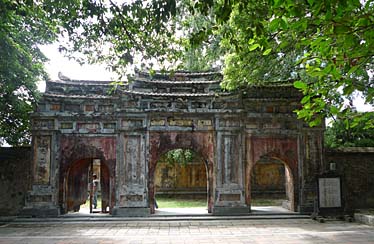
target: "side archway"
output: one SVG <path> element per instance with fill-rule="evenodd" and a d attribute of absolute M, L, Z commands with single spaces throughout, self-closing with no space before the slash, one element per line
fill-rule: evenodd
<path fill-rule="evenodd" d="M 63 137 L 61 140 L 61 146 L 60 155 L 61 155 L 59 175 L 59 201 L 60 209 L 62 214 L 66 213 L 71 210 L 76 210 L 80 203 L 84 202 L 84 198 L 87 198 L 87 184 L 90 180 L 89 171 L 90 166 L 94 160 L 100 160 L 100 184 L 102 199 L 102 212 L 106 212 L 109 206 L 109 213 L 114 206 L 115 198 L 115 193 L 114 189 L 115 183 L 114 175 L 115 165 L 115 142 L 114 138 L 95 138 L 73 137 Z"/>
<path fill-rule="evenodd" d="M 246 142 L 247 151 L 246 178 L 246 202 L 248 206 L 251 206 L 251 175 L 255 165 L 265 161 L 270 161 L 272 160 L 284 165 L 285 173 L 284 171 L 286 189 L 285 189 L 288 201 L 288 208 L 292 211 L 298 211 L 298 147 L 297 138 L 281 136 L 274 136 L 270 137 L 264 136 L 256 136 L 252 135 L 247 137 Z"/>
<path fill-rule="evenodd" d="M 270 199 L 283 199 L 281 206 L 292 211 L 295 211 L 295 203 L 294 182 L 295 182 L 293 174 L 290 168 L 287 163 L 278 158 L 274 157 L 269 158 L 267 157 L 263 157 L 252 166 L 249 171 L 250 183 L 250 187 L 249 191 L 251 198 L 251 202 L 254 198 L 254 192 L 257 196 L 261 196 Z"/>

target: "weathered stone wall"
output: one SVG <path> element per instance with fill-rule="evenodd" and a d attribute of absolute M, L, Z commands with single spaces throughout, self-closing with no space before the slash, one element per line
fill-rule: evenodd
<path fill-rule="evenodd" d="M 374 148 L 343 148 L 345 149 L 326 150 L 326 167 L 330 167 L 330 163 L 335 163 L 336 167 L 336 173 L 342 176 L 342 193 L 343 203 L 347 212 L 360 208 L 374 208 Z"/>
<path fill-rule="evenodd" d="M 255 165 L 252 171 L 251 180 L 251 192 L 252 196 L 255 195 L 263 195 L 268 196 L 275 195 L 273 196 L 280 195 L 285 195 L 285 186 L 286 182 L 285 171 L 285 167 L 283 164 L 279 163 L 265 162 L 267 163 L 259 163 Z"/>
<path fill-rule="evenodd" d="M 169 193 L 172 194 L 180 194 L 184 193 L 193 195 L 194 194 L 202 193 L 206 193 L 207 189 L 207 182 L 206 171 L 204 163 L 200 162 L 196 162 L 183 165 L 177 165 L 179 164 L 172 165 L 165 163 L 160 162 L 157 165 L 155 173 L 155 181 L 156 193 L 160 193 L 165 194 Z"/>
<path fill-rule="evenodd" d="M 25 201 L 25 197 L 31 182 L 31 147 L 20 147 L 18 148 L 0 148 L 0 179 L 1 183 L 0 192 L 0 215 L 5 216 L 16 215 L 24 207 Z"/>
<path fill-rule="evenodd" d="M 156 171 L 161 154 L 173 149 L 181 148 L 194 150 L 203 159 L 207 180 L 208 212 L 219 215 L 232 214 L 248 214 L 251 206 L 251 173 L 257 163 L 274 159 L 285 167 L 285 190 L 292 210 L 306 212 L 312 209 L 316 194 L 315 177 L 323 163 L 322 128 L 308 128 L 303 122 L 298 120 L 293 112 L 298 107 L 302 95 L 290 84 L 274 84 L 274 86 L 254 86 L 244 91 L 231 93 L 221 90 L 219 84 L 223 76 L 218 72 L 192 73 L 188 72 L 178 72 L 171 74 L 157 73 L 153 75 L 139 72 L 132 83 L 122 87 L 110 96 L 106 91 L 111 88 L 110 81 L 90 81 L 65 79 L 47 82 L 46 91 L 32 116 L 33 123 L 32 130 L 34 150 L 33 184 L 25 215 L 34 215 L 36 209 L 44 210 L 43 216 L 57 216 L 67 203 L 64 192 L 65 176 L 69 169 L 68 165 L 79 159 L 100 159 L 107 167 L 110 190 L 113 215 L 132 216 L 144 216 L 155 212 L 154 206 Z M 84 173 L 76 170 L 76 178 Z"/>

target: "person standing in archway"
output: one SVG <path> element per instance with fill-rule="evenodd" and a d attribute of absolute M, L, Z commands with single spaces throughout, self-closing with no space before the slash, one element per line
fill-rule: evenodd
<path fill-rule="evenodd" d="M 97 179 L 97 175 L 95 174 L 93 174 L 93 183 L 92 181 L 93 187 L 92 189 L 93 193 L 93 208 L 96 209 L 97 207 L 97 196 L 98 192 L 99 180 Z"/>

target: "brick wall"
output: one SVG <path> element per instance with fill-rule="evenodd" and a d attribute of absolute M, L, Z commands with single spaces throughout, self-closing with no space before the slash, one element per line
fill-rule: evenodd
<path fill-rule="evenodd" d="M 0 209 L 0 215 L 5 216 L 16 215 L 23 207 L 25 203 L 25 196 L 29 187 L 31 178 L 31 147 L 20 147 L 18 148 L 0 148 Z"/>
<path fill-rule="evenodd" d="M 336 172 L 342 176 L 342 187 L 343 193 L 342 195 L 346 211 L 350 211 L 354 209 L 363 208 L 374 208 L 374 147 L 369 148 L 347 148 L 330 150 L 326 150 L 325 158 L 327 168 L 332 163 L 336 163 Z"/>

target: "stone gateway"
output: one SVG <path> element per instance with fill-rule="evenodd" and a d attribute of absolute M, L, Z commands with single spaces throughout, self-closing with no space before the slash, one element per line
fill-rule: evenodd
<path fill-rule="evenodd" d="M 155 212 L 155 175 L 157 163 L 163 154 L 174 149 L 190 149 L 201 157 L 205 164 L 208 212 L 217 215 L 232 215 L 249 213 L 251 209 L 251 185 L 254 169 L 270 163 L 284 165 L 285 189 L 287 197 L 286 205 L 291 211 L 312 212 L 316 196 L 316 175 L 323 171 L 323 127 L 311 128 L 297 118 L 294 112 L 300 105 L 301 94 L 290 84 L 259 85 L 229 93 L 220 89 L 221 74 L 217 72 L 194 73 L 190 72 L 177 72 L 170 74 L 137 72 L 133 81 L 114 90 L 111 82 L 62 79 L 47 82 L 46 89 L 32 118 L 33 153 L 32 186 L 27 195 L 26 205 L 22 211 L 22 215 L 45 216 L 54 216 L 77 210 L 80 204 L 87 199 L 87 182 L 91 181 L 94 167 L 99 168 L 102 203 L 102 210 L 117 216 L 145 216 Z M 257 178 L 256 182 L 266 182 L 271 185 L 271 175 L 266 179 Z"/>

